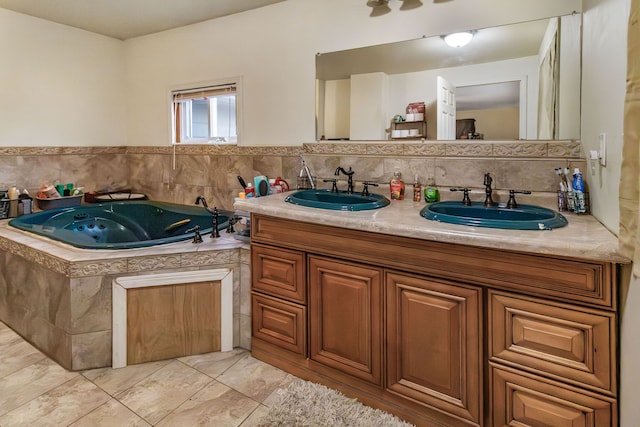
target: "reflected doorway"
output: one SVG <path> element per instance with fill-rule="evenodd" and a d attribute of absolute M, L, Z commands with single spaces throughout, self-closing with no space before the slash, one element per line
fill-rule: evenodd
<path fill-rule="evenodd" d="M 456 139 L 518 140 L 516 139 L 526 139 L 526 85 L 521 80 L 515 81 L 456 86 L 456 114 L 457 124 Z"/>

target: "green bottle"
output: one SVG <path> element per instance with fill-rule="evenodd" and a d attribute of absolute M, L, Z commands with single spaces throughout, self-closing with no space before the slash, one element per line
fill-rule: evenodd
<path fill-rule="evenodd" d="M 434 178 L 430 177 L 427 182 L 427 184 L 424 190 L 425 203 L 431 203 L 439 201 L 440 197 L 438 188 L 436 187 Z"/>

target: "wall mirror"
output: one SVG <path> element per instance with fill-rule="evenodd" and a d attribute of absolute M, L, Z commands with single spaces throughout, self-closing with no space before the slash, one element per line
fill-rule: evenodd
<path fill-rule="evenodd" d="M 316 58 L 316 140 L 344 140 L 435 139 L 538 140 L 580 139 L 581 14 L 576 14 L 489 28 L 471 30 L 473 38 L 466 46 L 454 48 L 447 45 L 441 35 L 375 46 L 318 54 Z M 397 124 L 398 116 L 406 118 L 408 104 L 423 102 L 425 116 L 410 117 L 414 123 Z M 443 111 L 437 97 L 444 92 L 437 80 L 446 81 L 451 90 L 449 102 L 453 103 L 454 111 Z M 441 118 L 456 129 L 443 133 L 446 126 L 437 124 Z M 397 132 L 406 129 L 410 134 Z"/>

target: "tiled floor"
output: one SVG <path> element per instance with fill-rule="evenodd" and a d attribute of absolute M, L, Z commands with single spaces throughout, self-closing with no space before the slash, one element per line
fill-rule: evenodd
<path fill-rule="evenodd" d="M 286 387 L 295 377 L 253 358 L 247 351 L 238 349 L 228 353 L 214 353 L 130 366 L 119 369 L 104 368 L 79 372 L 68 372 L 40 352 L 0 321 L 0 427 L 29 426 L 182 426 L 255 426 L 278 398 L 277 390 Z"/>

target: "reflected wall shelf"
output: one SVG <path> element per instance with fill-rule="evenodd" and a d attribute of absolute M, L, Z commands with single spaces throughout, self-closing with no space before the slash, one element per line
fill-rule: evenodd
<path fill-rule="evenodd" d="M 390 129 L 391 129 L 390 135 L 392 140 L 409 139 L 421 139 L 427 137 L 427 124 L 425 120 L 417 121 L 407 121 L 397 122 L 392 120 Z M 417 134 L 409 135 L 397 136 L 393 136 L 394 131 L 402 131 L 404 130 L 410 132 L 413 130 L 417 130 Z"/>

